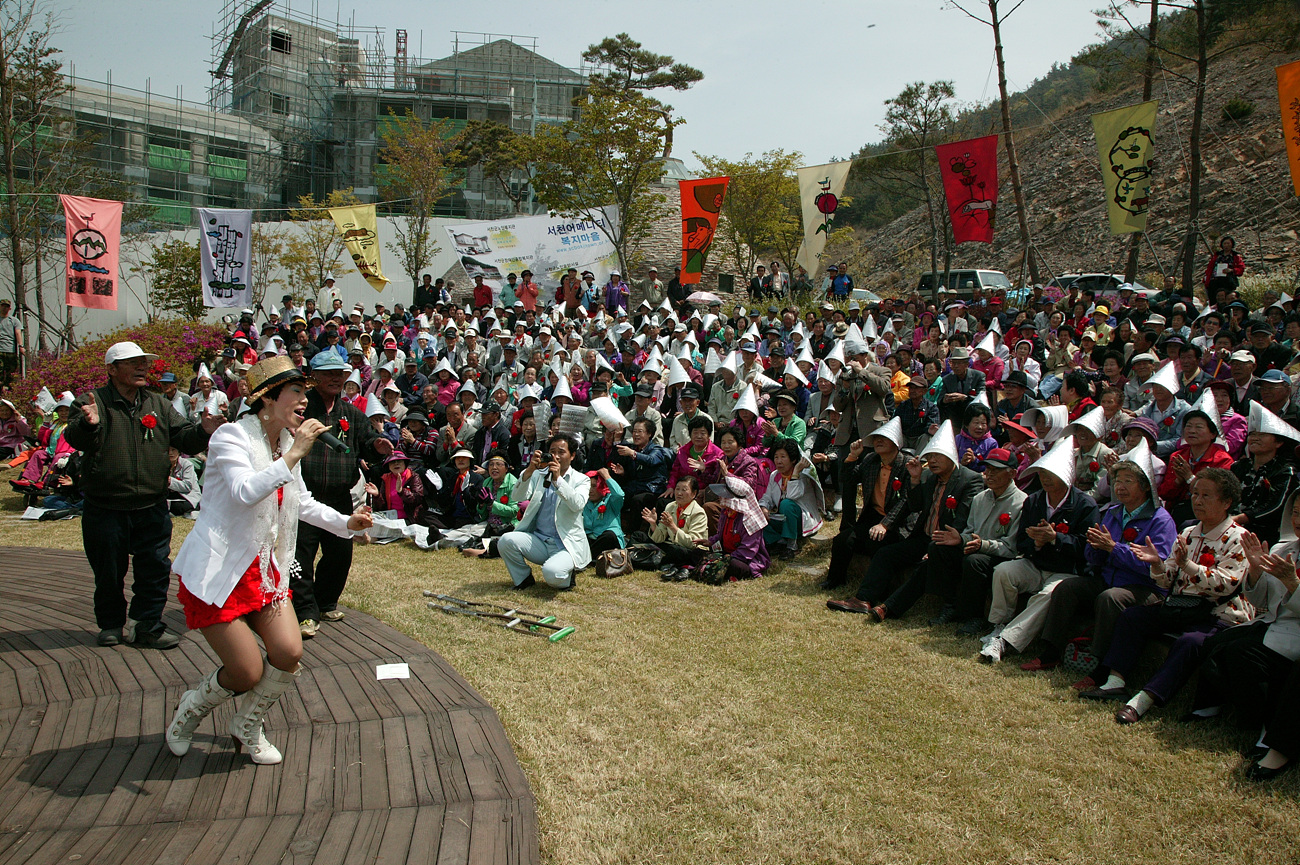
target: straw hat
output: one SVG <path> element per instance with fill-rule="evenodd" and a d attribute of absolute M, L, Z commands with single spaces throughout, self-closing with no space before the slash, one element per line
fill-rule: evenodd
<path fill-rule="evenodd" d="M 951 421 L 945 421 L 920 455 L 924 457 L 930 454 L 938 454 L 948 458 L 956 465 L 960 465 L 955 442 L 955 437 Z"/>
<path fill-rule="evenodd" d="M 262 360 L 250 367 L 244 376 L 248 387 L 247 402 L 251 405 L 270 390 L 282 384 L 295 381 L 300 382 L 306 387 L 311 387 L 311 381 L 307 379 L 290 358 L 286 356 L 278 356 Z"/>
<path fill-rule="evenodd" d="M 1050 450 L 1029 467 L 1028 472 L 1047 471 L 1059 479 L 1067 486 L 1073 486 L 1075 475 L 1075 461 L 1073 441 L 1066 436 L 1057 441 Z"/>

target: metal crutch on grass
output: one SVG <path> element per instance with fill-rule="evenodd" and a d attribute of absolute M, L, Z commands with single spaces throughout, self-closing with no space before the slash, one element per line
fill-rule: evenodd
<path fill-rule="evenodd" d="M 423 596 L 437 599 L 427 603 L 427 607 L 451 614 L 457 614 L 501 621 L 503 627 L 521 634 L 546 638 L 549 642 L 558 642 L 574 632 L 575 627 L 558 625 L 554 616 L 544 616 L 489 602 L 471 601 L 438 594 L 425 590 Z M 449 602 L 439 605 L 438 600 Z"/>

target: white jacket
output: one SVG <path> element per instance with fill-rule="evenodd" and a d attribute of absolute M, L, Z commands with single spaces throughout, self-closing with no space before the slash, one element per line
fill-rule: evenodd
<path fill-rule="evenodd" d="M 259 555 L 259 544 L 250 529 L 254 506 L 290 482 L 298 485 L 299 507 L 298 519 L 342 537 L 351 536 L 347 526 L 349 517 L 317 502 L 302 482 L 300 465 L 290 472 L 282 458 L 274 460 L 268 468 L 260 472 L 253 468 L 250 452 L 252 445 L 246 432 L 238 423 L 228 423 L 220 426 L 210 439 L 200 515 L 173 563 L 173 568 L 188 591 L 204 602 L 218 606 L 223 605 L 243 575 Z M 292 563 L 276 561 L 275 566 L 283 572 Z"/>
<path fill-rule="evenodd" d="M 583 510 L 588 502 L 591 479 L 581 472 L 571 467 L 553 486 L 558 496 L 555 512 L 556 529 L 566 550 L 571 555 L 578 571 L 586 567 L 591 563 L 590 549 L 583 519 Z M 527 481 L 516 484 L 511 494 L 511 502 L 528 501 L 528 506 L 514 530 L 527 533 L 535 532 L 544 492 L 544 480 L 551 475 L 549 471 L 536 471 Z"/>

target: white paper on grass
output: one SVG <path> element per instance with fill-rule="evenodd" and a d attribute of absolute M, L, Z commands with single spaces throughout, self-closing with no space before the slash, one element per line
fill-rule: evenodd
<path fill-rule="evenodd" d="M 377 680 L 394 679 L 410 679 L 409 665 L 406 663 L 390 663 L 388 664 L 381 664 L 376 666 Z"/>

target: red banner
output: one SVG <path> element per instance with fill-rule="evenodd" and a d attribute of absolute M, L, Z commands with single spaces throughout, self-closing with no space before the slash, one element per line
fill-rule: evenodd
<path fill-rule="evenodd" d="M 64 195 L 59 195 L 65 213 L 66 233 L 66 302 L 69 307 L 116 310 L 118 305 L 120 234 L 123 206 L 122 202 Z"/>
<path fill-rule="evenodd" d="M 724 200 L 729 178 L 725 177 L 679 181 L 682 218 L 682 271 L 680 275 L 681 285 L 700 283 L 709 250 L 715 237 L 720 210 Z"/>
<path fill-rule="evenodd" d="M 998 138 L 997 134 L 935 147 L 941 174 L 955 243 L 970 241 L 992 243 L 998 186 L 997 150 Z"/>

